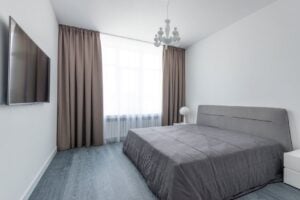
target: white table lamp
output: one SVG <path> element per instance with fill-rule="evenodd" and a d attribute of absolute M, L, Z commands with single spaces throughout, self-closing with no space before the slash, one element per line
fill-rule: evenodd
<path fill-rule="evenodd" d="M 183 123 L 187 123 L 187 115 L 188 115 L 190 110 L 189 109 L 188 107 L 184 106 L 185 107 L 181 107 L 179 111 L 180 114 L 184 116 L 184 118 Z"/>

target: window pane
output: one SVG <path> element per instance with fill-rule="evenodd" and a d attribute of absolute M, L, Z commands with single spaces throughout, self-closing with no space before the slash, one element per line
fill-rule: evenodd
<path fill-rule="evenodd" d="M 122 50 L 120 52 L 120 65 L 121 67 L 134 68 L 138 68 L 139 66 L 139 60 L 140 54 L 138 52 Z"/>
<path fill-rule="evenodd" d="M 156 48 L 151 44 L 129 40 L 103 35 L 101 35 L 103 62 L 104 110 L 104 115 L 138 115 L 161 114 L 162 90 L 162 48 Z"/>
<path fill-rule="evenodd" d="M 108 65 L 115 65 L 116 63 L 117 57 L 117 53 L 116 49 L 108 47 L 105 49 L 106 50 L 102 52 L 102 57 L 103 65 L 107 66 L 108 68 Z"/>
<path fill-rule="evenodd" d="M 104 96 L 104 113 L 108 114 L 109 115 L 116 115 L 118 112 L 118 108 L 115 106 L 113 106 L 118 104 L 118 90 L 116 73 L 116 69 L 109 66 L 110 65 L 105 65 L 108 67 L 104 67 L 103 70 L 103 78 L 104 86 L 103 90 Z"/>

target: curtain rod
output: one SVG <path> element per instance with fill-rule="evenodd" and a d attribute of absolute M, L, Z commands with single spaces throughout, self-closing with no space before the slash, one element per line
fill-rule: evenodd
<path fill-rule="evenodd" d="M 109 33 L 101 32 L 100 30 L 100 34 L 108 35 L 110 36 L 117 37 L 125 39 L 127 39 L 140 42 L 146 43 L 154 45 L 154 43 L 152 42 L 147 41 L 143 40 L 136 39 L 124 36 L 117 35 Z M 168 47 L 176 48 L 181 49 L 186 49 L 184 48 L 178 47 L 170 45 Z M 165 46 L 164 44 L 163 46 Z"/>
<path fill-rule="evenodd" d="M 97 32 L 101 34 L 110 36 L 117 37 L 125 39 L 127 39 L 140 42 L 151 44 L 155 44 L 153 42 L 137 39 L 132 38 L 124 36 L 122 36 L 118 35 L 105 32 L 98 31 L 90 29 L 83 28 L 74 26 L 71 26 L 63 24 L 59 24 L 59 26 L 63 26 L 72 28 L 83 29 L 88 31 Z M 185 49 L 183 48 L 182 48 L 174 46 L 169 45 L 169 47 L 179 48 L 180 49 Z"/>
<path fill-rule="evenodd" d="M 150 44 L 154 44 L 153 43 L 148 41 L 137 39 L 132 38 L 124 36 L 117 35 L 109 33 L 103 32 L 100 31 L 100 34 L 109 35 L 110 36 L 117 37 L 121 38 L 126 39 L 137 41 Z"/>
<path fill-rule="evenodd" d="M 81 28 L 83 27 L 72 26 L 64 24 L 59 24 L 59 25 L 68 27 L 73 28 L 83 29 L 94 32 L 100 32 L 98 33 L 111 36 L 127 39 L 137 41 L 146 43 L 153 44 L 152 42 L 138 39 L 130 38 L 131 37 L 122 36 L 114 34 L 104 32 L 98 31 L 91 29 Z"/>

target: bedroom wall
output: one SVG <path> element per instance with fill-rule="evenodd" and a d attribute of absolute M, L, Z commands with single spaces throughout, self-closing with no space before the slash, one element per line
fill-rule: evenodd
<path fill-rule="evenodd" d="M 1 103 L 3 103 L 5 87 L 7 60 L 8 26 L 8 19 L 10 15 L 20 24 L 27 33 L 46 53 L 51 59 L 51 92 L 50 103 L 34 105 L 12 106 L 0 105 L 0 199 L 7 200 L 15 200 L 25 198 L 27 194 L 31 192 L 31 186 L 34 186 L 35 182 L 56 151 L 56 116 L 57 108 L 56 91 L 57 59 L 57 53 L 58 25 L 51 4 L 49 0 L 0 0 L 0 91 Z"/>
<path fill-rule="evenodd" d="M 279 107 L 287 108 L 289 116 L 293 143 L 295 148 L 300 148 L 300 27 L 299 23 L 300 15 L 300 0 L 279 0 L 274 3 L 243 19 L 199 42 L 187 49 L 186 54 L 186 100 L 187 104 L 192 110 L 190 121 L 195 121 L 196 108 L 198 104 L 204 104 L 254 106 Z"/>

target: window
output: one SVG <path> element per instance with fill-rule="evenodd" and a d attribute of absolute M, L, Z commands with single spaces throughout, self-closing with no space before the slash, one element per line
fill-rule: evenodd
<path fill-rule="evenodd" d="M 121 140 L 126 136 L 128 129 L 139 127 L 155 126 L 160 125 L 162 102 L 162 48 L 155 47 L 151 44 L 105 35 L 101 35 L 103 71 L 104 118 L 105 126 L 104 136 L 107 141 L 114 140 Z"/>

